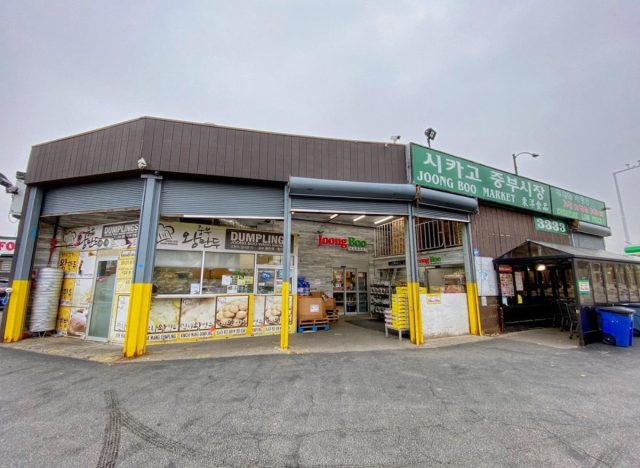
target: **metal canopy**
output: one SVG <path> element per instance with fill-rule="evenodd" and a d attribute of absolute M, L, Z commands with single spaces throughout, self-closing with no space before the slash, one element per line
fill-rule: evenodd
<path fill-rule="evenodd" d="M 363 182 L 357 182 L 297 177 L 290 177 L 289 182 L 290 196 L 345 198 L 358 198 L 384 200 L 409 201 L 413 201 L 416 197 L 416 186 L 412 184 L 394 184 Z"/>
<path fill-rule="evenodd" d="M 608 237 L 612 235 L 611 230 L 609 227 L 594 224 L 581 221 L 578 221 L 574 231 L 581 233 L 586 234 L 592 235 L 600 237 Z"/>
<path fill-rule="evenodd" d="M 635 259 L 631 257 L 613 253 L 602 250 L 596 250 L 574 247 L 558 244 L 528 240 L 493 261 L 497 264 L 508 264 L 534 262 L 546 259 L 581 259 L 601 261 L 609 261 L 629 263 L 633 264 L 640 265 L 640 259 Z"/>
<path fill-rule="evenodd" d="M 478 211 L 478 199 L 440 191 L 422 187 L 419 187 L 419 195 L 418 200 L 419 204 L 443 209 L 460 211 L 469 213 Z"/>

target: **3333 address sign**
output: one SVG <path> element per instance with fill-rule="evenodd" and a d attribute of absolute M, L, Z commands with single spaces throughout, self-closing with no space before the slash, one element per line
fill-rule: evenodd
<path fill-rule="evenodd" d="M 557 220 L 545 218 L 538 217 L 534 217 L 534 228 L 538 231 L 551 232 L 549 233 L 569 235 L 569 227 L 565 222 Z"/>

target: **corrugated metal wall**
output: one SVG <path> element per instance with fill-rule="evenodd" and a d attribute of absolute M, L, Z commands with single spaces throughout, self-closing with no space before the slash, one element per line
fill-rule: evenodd
<path fill-rule="evenodd" d="M 42 216 L 56 216 L 66 214 L 72 214 L 130 209 L 139 209 L 141 205 L 144 191 L 144 182 L 140 177 L 81 184 L 50 188 L 45 193 Z"/>
<path fill-rule="evenodd" d="M 185 180 L 177 180 L 167 179 L 162 182 L 161 205 L 161 214 L 165 216 L 180 216 L 189 215 L 240 218 L 244 217 L 273 218 L 283 218 L 284 208 L 284 187 L 274 187 Z"/>
<path fill-rule="evenodd" d="M 220 177 L 285 182 L 291 176 L 373 182 L 406 183 L 405 146 L 401 145 L 329 139 L 272 133 L 145 117 L 139 119 L 56 141 L 33 146 L 25 180 L 28 184 L 88 177 L 102 177 L 106 174 L 121 173 L 138 173 L 137 161 L 142 155 L 147 163 L 147 170 L 178 174 L 195 174 Z"/>
<path fill-rule="evenodd" d="M 473 242 L 473 247 L 479 249 L 480 256 L 496 258 L 529 239 L 567 245 L 571 243 L 568 235 L 559 235 L 538 231 L 534 229 L 532 214 L 513 211 L 481 203 L 479 213 L 471 216 L 471 222 Z"/>

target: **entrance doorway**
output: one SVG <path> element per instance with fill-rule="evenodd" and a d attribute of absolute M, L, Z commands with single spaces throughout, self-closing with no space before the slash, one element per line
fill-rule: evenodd
<path fill-rule="evenodd" d="M 108 341 L 110 327 L 117 268 L 117 258 L 99 259 L 97 265 L 96 277 L 93 296 L 93 302 L 89 319 L 89 323 L 87 339 L 102 341 Z"/>

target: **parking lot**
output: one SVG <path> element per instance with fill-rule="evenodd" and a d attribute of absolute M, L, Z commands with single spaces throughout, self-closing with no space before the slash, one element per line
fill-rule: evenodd
<path fill-rule="evenodd" d="M 638 466 L 640 462 L 640 405 L 640 347 L 618 348 L 597 344 L 582 349 L 545 346 L 508 337 L 437 348 L 230 357 L 109 365 L 0 347 L 0 449 L 2 466 L 362 466 L 431 466 L 445 464 L 459 466 Z"/>

